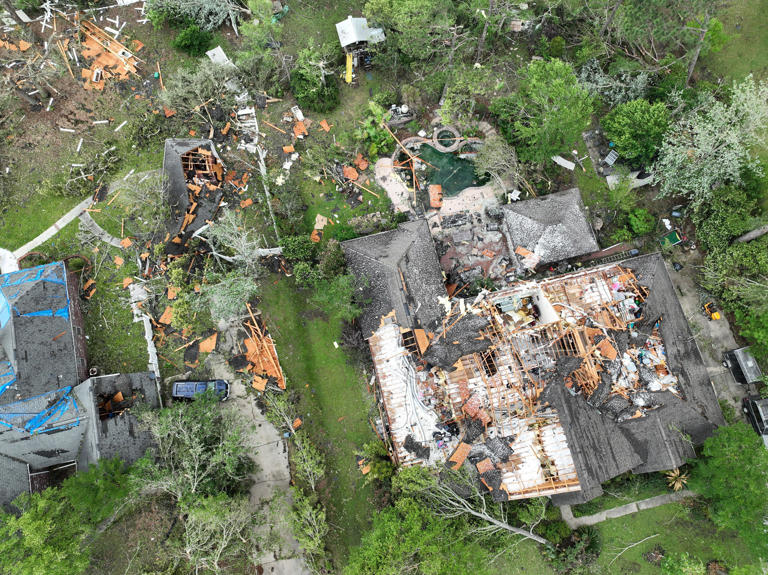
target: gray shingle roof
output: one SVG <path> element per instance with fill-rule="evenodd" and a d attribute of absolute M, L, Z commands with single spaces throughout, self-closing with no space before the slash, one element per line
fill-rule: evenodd
<path fill-rule="evenodd" d="M 650 289 L 643 314 L 653 320 L 663 317 L 660 329 L 665 346 L 669 368 L 676 375 L 683 399 L 665 391 L 655 394 L 662 407 L 646 413 L 645 417 L 617 422 L 606 414 L 601 415 L 581 397 L 572 397 L 558 381 L 545 389 L 546 399 L 554 405 L 560 415 L 583 491 L 553 496 L 552 501 L 557 504 L 581 503 L 602 494 L 601 483 L 624 472 L 644 473 L 671 469 L 679 466 L 695 455 L 691 443 L 698 445 L 711 435 L 716 427 L 725 423 L 706 369 L 674 290 L 661 254 L 650 254 L 623 261 L 619 264 L 633 270 L 641 285 Z M 636 325 L 635 330 L 642 332 L 643 326 Z"/>
<path fill-rule="evenodd" d="M 512 253 L 520 245 L 539 256 L 541 264 L 556 262 L 599 250 L 593 231 L 585 215 L 584 208 L 578 187 L 560 192 L 554 193 L 528 200 L 513 203 L 503 206 L 503 221 L 502 228 Z"/>
<path fill-rule="evenodd" d="M 440 320 L 442 308 L 438 303 L 438 297 L 447 295 L 433 242 L 425 219 L 400 224 L 397 229 L 342 242 L 342 246 L 350 272 L 367 280 L 368 284 L 365 295 L 370 301 L 358 320 L 364 336 L 369 337 L 380 326 L 380 318 L 394 310 L 399 324 L 404 327 L 434 329 Z"/>

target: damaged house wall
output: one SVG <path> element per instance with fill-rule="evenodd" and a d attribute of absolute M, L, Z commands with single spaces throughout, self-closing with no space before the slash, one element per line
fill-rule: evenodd
<path fill-rule="evenodd" d="M 94 433 L 99 420 L 90 379 L 81 383 L 87 367 L 76 286 L 62 261 L 0 275 L 0 304 L 4 308 L 0 328 L 0 504 L 7 504 L 22 492 L 48 487 L 78 467 L 84 468 L 99 458 L 99 444 L 107 439 L 105 433 Z M 118 455 L 129 461 L 135 454 L 131 446 L 144 450 L 146 442 L 134 442 L 134 436 L 121 432 L 124 443 L 118 448 L 108 450 L 109 456 Z M 144 380 L 152 374 L 131 374 L 128 379 Z M 155 390 L 153 404 L 150 396 L 150 406 L 158 404 Z"/>

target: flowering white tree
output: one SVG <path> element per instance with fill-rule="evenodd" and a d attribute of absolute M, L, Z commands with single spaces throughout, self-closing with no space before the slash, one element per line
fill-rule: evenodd
<path fill-rule="evenodd" d="M 661 185 L 660 196 L 682 195 L 697 204 L 710 198 L 712 190 L 727 183 L 740 185 L 742 171 L 747 168 L 759 171 L 760 166 L 751 148 L 766 145 L 766 129 L 768 125 L 768 84 L 762 81 L 757 84 L 750 74 L 742 83 L 734 83 L 730 104 L 710 98 L 695 110 L 685 115 L 672 126 L 665 136 L 658 159 L 654 167 L 655 181 Z"/>

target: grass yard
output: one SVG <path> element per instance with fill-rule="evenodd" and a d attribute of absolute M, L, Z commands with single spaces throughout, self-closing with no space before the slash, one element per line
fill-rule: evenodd
<path fill-rule="evenodd" d="M 326 43 L 338 46 L 338 36 L 334 25 L 351 15 L 358 17 L 362 15 L 361 9 L 364 3 L 347 0 L 330 1 L 326 0 L 296 0 L 290 3 L 290 10 L 282 21 L 283 27 L 281 37 L 287 52 L 291 54 L 296 54 L 300 48 L 307 46 L 311 40 L 317 46 Z"/>
<path fill-rule="evenodd" d="M 740 79 L 752 72 L 758 78 L 768 77 L 768 0 L 733 0 L 720 16 L 724 26 L 724 30 L 732 38 L 720 52 L 708 55 L 702 59 L 702 64 L 717 77 L 728 79 Z"/>
<path fill-rule="evenodd" d="M 326 542 L 337 567 L 343 565 L 350 548 L 357 544 L 368 525 L 374 509 L 372 489 L 365 486 L 355 460 L 355 452 L 362 444 L 376 438 L 367 418 L 370 405 L 364 377 L 349 366 L 343 349 L 334 347 L 333 342 L 339 340 L 341 325 L 337 322 L 330 322 L 320 316 L 307 300 L 308 293 L 297 290 L 292 280 L 280 277 L 277 283 L 273 277 L 265 280 L 263 286 L 261 309 L 276 343 L 281 363 L 291 386 L 301 392 L 300 415 L 316 443 L 326 453 L 328 473 L 321 492 L 326 504 L 328 521 L 331 529 Z"/>
<path fill-rule="evenodd" d="M 572 506 L 572 511 L 575 517 L 581 517 L 637 501 L 664 494 L 669 492 L 665 477 L 659 473 L 654 474 L 632 475 L 623 476 L 603 485 L 604 494 L 586 503 Z"/>
<path fill-rule="evenodd" d="M 146 371 L 148 358 L 142 323 L 134 323 L 128 299 L 128 291 L 122 288 L 122 278 L 137 274 L 137 268 L 121 250 L 100 243 L 98 253 L 84 250 L 77 237 L 79 221 L 75 220 L 63 228 L 58 234 L 35 250 L 45 255 L 44 261 L 55 261 L 78 253 L 90 258 L 94 267 L 81 277 L 81 283 L 91 277 L 95 280 L 96 290 L 90 300 L 81 299 L 80 304 L 83 314 L 90 366 L 98 366 L 103 373 Z M 122 255 L 126 261 L 119 270 L 113 260 L 115 255 Z M 78 260 L 73 260 L 74 265 L 79 265 Z"/>
<path fill-rule="evenodd" d="M 598 560 L 605 573 L 619 574 L 658 575 L 660 569 L 644 559 L 643 555 L 659 545 L 668 553 L 688 553 L 706 563 L 714 559 L 725 562 L 729 567 L 751 565 L 750 554 L 734 533 L 718 532 L 712 523 L 701 515 L 701 511 L 689 508 L 683 503 L 665 505 L 601 523 L 599 527 L 602 543 L 602 552 Z M 618 553 L 630 545 L 653 535 L 657 536 L 627 550 L 617 557 Z"/>

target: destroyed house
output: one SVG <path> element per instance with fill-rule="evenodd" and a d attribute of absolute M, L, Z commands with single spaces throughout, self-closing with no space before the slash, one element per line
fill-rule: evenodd
<path fill-rule="evenodd" d="M 98 407 L 94 400 L 94 378 L 87 379 L 86 349 L 81 316 L 77 301 L 79 288 L 76 275 L 68 273 L 63 263 L 57 262 L 0 275 L 0 504 L 7 504 L 24 491 L 43 489 L 103 456 L 119 455 L 130 461 L 129 449 L 109 448 L 110 441 L 132 444 L 138 433 L 127 434 L 123 439 L 113 439 L 113 426 L 99 426 Z M 156 388 L 152 374 L 132 374 L 133 378 L 143 379 L 152 396 L 148 398 L 151 405 L 157 405 Z M 135 393 L 125 391 L 132 403 Z"/>
<path fill-rule="evenodd" d="M 649 472 L 675 468 L 694 455 L 692 445 L 702 442 L 723 421 L 717 400 L 660 255 L 656 254 L 539 281 L 518 282 L 500 290 L 468 299 L 421 291 L 400 305 L 412 307 L 411 315 L 388 305 L 389 295 L 373 299 L 375 314 L 363 317 L 375 369 L 377 402 L 394 461 L 401 465 L 469 466 L 497 501 L 550 495 L 557 504 L 582 502 L 602 494 L 601 483 L 624 472 Z M 423 326 L 426 341 L 413 343 L 413 325 L 400 323 L 430 303 L 418 296 L 432 297 L 439 304 L 440 317 Z M 384 272 L 357 252 L 350 257 L 349 242 L 344 244 L 348 265 L 353 274 L 363 276 L 373 270 Z M 433 284 L 442 280 L 433 255 L 423 253 L 422 265 L 434 273 Z M 387 249 L 373 241 L 364 256 L 378 261 Z M 393 287 L 401 280 L 399 268 L 389 267 Z M 408 235 L 402 226 L 389 234 Z M 380 276 L 374 285 L 388 286 Z M 419 221 L 405 225 L 419 228 Z"/>
<path fill-rule="evenodd" d="M 545 195 L 528 200 L 511 203 L 503 206 L 503 218 L 501 228 L 510 251 L 516 260 L 519 270 L 532 269 L 537 266 L 569 259 L 596 251 L 600 249 L 585 213 L 585 209 L 578 188 L 574 188 L 564 191 Z"/>
<path fill-rule="evenodd" d="M 163 167 L 165 194 L 171 210 L 172 222 L 169 231 L 171 246 L 176 246 L 179 253 L 188 239 L 208 221 L 212 221 L 221 201 L 224 183 L 224 167 L 210 139 L 166 139 L 164 151 Z"/>

